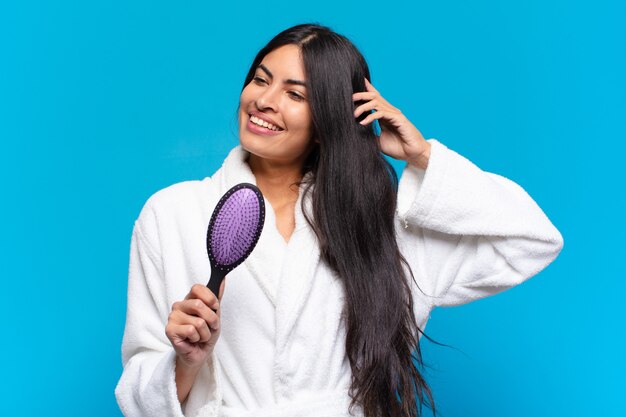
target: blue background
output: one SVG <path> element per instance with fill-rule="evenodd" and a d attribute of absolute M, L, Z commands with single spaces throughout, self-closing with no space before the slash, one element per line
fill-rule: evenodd
<path fill-rule="evenodd" d="M 397 3 L 365 0 L 350 6 L 335 2 L 237 2 L 233 7 L 207 2 L 81 2 L 77 1 L 1 3 L 0 10 L 0 171 L 2 180 L 1 231 L 2 395 L 0 415 L 121 416 L 112 393 L 122 370 L 120 348 L 125 316 L 128 257 L 132 225 L 146 199 L 157 190 L 179 181 L 210 176 L 237 142 L 236 108 L 242 81 L 255 53 L 275 34 L 293 24 L 316 21 L 346 35 L 361 49 L 371 68 L 373 84 L 389 102 L 401 109 L 426 138 L 436 138 L 483 169 L 513 179 L 529 192 L 564 236 L 565 246 L 557 260 L 533 279 L 500 295 L 455 308 L 435 310 L 426 331 L 432 337 L 459 350 L 424 343 L 425 360 L 434 368 L 427 373 L 443 416 L 623 416 L 626 368 L 623 329 L 626 268 L 623 253 L 625 191 L 623 180 L 626 102 L 626 8 L 623 2 L 524 1 L 479 0 Z"/>

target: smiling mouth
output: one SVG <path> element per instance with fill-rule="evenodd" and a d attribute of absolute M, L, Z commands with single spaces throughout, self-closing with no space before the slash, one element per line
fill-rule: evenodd
<path fill-rule="evenodd" d="M 263 128 L 273 132 L 279 132 L 285 130 L 278 126 L 274 125 L 259 118 L 251 114 L 249 114 L 249 120 L 252 124 L 261 128 Z"/>

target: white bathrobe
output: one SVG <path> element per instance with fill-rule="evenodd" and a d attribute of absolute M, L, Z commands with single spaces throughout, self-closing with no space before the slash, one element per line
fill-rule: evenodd
<path fill-rule="evenodd" d="M 115 391 L 119 406 L 127 417 L 235 416 L 258 417 L 321 417 L 348 416 L 350 368 L 345 351 L 345 323 L 341 315 L 345 296 L 338 277 L 320 260 L 319 248 L 300 208 L 302 191 L 295 207 L 295 229 L 287 244 L 276 228 L 275 213 L 266 198 L 266 221 L 257 245 L 247 260 L 228 274 L 221 306 L 221 335 L 210 359 L 198 376 L 185 403 L 179 404 L 174 378 L 175 352 L 164 331 L 173 302 L 183 299 L 194 283 L 206 284 L 211 274 L 206 248 L 206 232 L 211 214 L 221 196 L 237 182 L 257 183 L 245 159 L 248 153 L 237 145 L 229 154 L 220 169 L 209 179 L 177 183 L 150 196 L 135 223 L 131 241 L 127 318 L 122 347 L 123 372 Z M 411 281 L 417 323 L 423 330 L 433 307 L 459 305 L 504 291 L 539 273 L 556 258 L 563 246 L 563 237 L 531 197 L 519 185 L 500 175 L 486 172 L 435 139 L 430 139 L 431 153 L 427 170 L 406 165 L 399 182 L 396 230 L 399 247 L 411 267 L 420 289 Z M 306 198 L 306 210 L 310 211 L 310 199 Z"/>

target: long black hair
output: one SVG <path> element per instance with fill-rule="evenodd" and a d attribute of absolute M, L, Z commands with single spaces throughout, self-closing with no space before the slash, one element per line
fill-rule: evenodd
<path fill-rule="evenodd" d="M 294 44 L 300 48 L 306 75 L 306 83 L 313 123 L 312 135 L 316 143 L 303 166 L 301 184 L 305 185 L 302 201 L 302 209 L 320 244 L 321 257 L 340 278 L 345 290 L 346 350 L 352 372 L 350 410 L 356 404 L 360 405 L 366 417 L 416 417 L 422 415 L 422 404 L 427 402 L 436 415 L 432 392 L 418 368 L 424 368 L 419 341 L 419 332 L 431 340 L 417 325 L 414 314 L 410 283 L 402 265 L 406 265 L 414 282 L 413 272 L 398 248 L 394 226 L 398 185 L 397 173 L 381 153 L 380 146 L 372 126 L 363 126 L 357 122 L 368 116 L 367 111 L 356 120 L 352 112 L 361 103 L 352 101 L 353 92 L 366 91 L 364 77 L 371 81 L 368 66 L 363 56 L 347 38 L 320 24 L 300 24 L 282 31 L 258 52 L 247 74 L 242 90 L 250 83 L 259 64 L 268 53 L 283 45 Z M 305 211 L 304 200 L 312 189 L 313 219 Z"/>

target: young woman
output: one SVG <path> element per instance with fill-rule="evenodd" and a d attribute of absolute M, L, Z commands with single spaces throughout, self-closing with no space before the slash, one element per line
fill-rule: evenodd
<path fill-rule="evenodd" d="M 419 369 L 423 369 L 419 341 L 433 307 L 458 305 L 501 292 L 537 274 L 556 258 L 563 246 L 562 236 L 528 194 L 517 183 L 483 170 L 435 139 L 425 140 L 417 128 L 372 86 L 366 61 L 349 40 L 324 26 L 298 25 L 279 33 L 256 56 L 245 79 L 238 110 L 240 143 L 226 158 L 222 167 L 209 179 L 179 183 L 158 192 L 148 200 L 135 223 L 131 243 L 127 319 L 122 348 L 124 369 L 115 394 L 125 416 L 412 416 L 423 415 L 422 403 L 434 408 L 433 396 Z M 205 249 L 206 229 L 216 202 L 229 188 L 240 182 L 256 183 L 266 199 L 266 223 L 255 250 L 245 262 L 230 273 L 217 295 L 204 286 L 211 272 Z M 382 153 L 407 162 L 400 181 Z M 381 125 L 380 137 L 373 130 L 374 119 Z"/>

